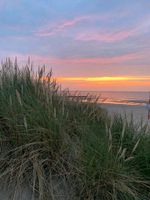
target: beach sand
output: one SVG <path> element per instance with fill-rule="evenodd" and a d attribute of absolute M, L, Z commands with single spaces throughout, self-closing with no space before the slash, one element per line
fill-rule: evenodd
<path fill-rule="evenodd" d="M 148 110 L 146 106 L 140 105 L 133 105 L 117 104 L 101 104 L 101 107 L 107 110 L 109 114 L 113 117 L 116 114 L 121 114 L 121 115 L 124 119 L 125 115 L 129 121 L 133 116 L 133 120 L 135 124 L 138 123 L 143 122 L 145 124 L 150 124 L 150 120 L 148 120 Z"/>

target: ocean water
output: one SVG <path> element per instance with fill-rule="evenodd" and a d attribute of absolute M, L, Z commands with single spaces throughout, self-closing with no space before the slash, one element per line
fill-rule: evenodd
<path fill-rule="evenodd" d="M 149 101 L 150 97 L 150 93 L 148 92 L 116 92 L 112 91 L 108 92 L 100 91 L 99 92 L 95 91 L 87 91 L 73 92 L 72 90 L 71 95 L 72 97 L 76 96 L 84 101 L 86 101 L 87 94 L 91 101 L 95 100 L 96 97 L 100 97 L 98 98 L 98 102 L 102 108 L 106 109 L 112 118 L 115 114 L 119 114 L 120 115 L 124 118 L 130 121 L 131 119 L 133 120 L 135 124 L 142 124 L 142 123 L 150 125 L 150 120 L 148 116 L 149 111 L 148 106 Z"/>
<path fill-rule="evenodd" d="M 143 106 L 147 106 L 147 104 L 149 101 L 150 96 L 149 92 L 120 92 L 112 91 L 108 92 L 100 91 L 82 91 L 77 93 L 82 96 L 84 96 L 83 97 L 87 95 L 91 96 L 95 96 L 99 97 L 99 98 L 98 102 L 104 104 L 118 104 L 122 105 Z"/>

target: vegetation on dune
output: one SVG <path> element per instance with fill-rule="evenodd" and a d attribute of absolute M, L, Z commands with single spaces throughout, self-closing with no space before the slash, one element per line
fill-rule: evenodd
<path fill-rule="evenodd" d="M 82 102 L 80 98 L 70 98 L 69 91 L 61 91 L 55 80 L 52 77 L 52 73 L 45 74 L 44 67 L 39 69 L 38 73 L 33 72 L 30 63 L 25 67 L 21 69 L 18 67 L 17 62 L 13 63 L 8 59 L 1 65 L 0 75 L 0 140 L 1 144 L 0 167 L 0 179 L 5 183 L 6 188 L 13 187 L 12 199 L 15 199 L 18 189 L 28 184 L 32 192 L 32 199 L 36 198 L 40 200 L 56 199 L 93 200 L 146 200 L 150 199 L 150 135 L 146 131 L 144 126 L 137 129 L 132 122 L 126 122 L 120 117 L 116 116 L 112 122 L 105 110 L 101 109 L 96 102 L 90 102 L 88 97 L 86 102 Z"/>

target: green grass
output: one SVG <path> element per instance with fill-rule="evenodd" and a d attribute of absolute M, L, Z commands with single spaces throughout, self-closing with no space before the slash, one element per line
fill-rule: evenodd
<path fill-rule="evenodd" d="M 0 168 L 0 178 L 5 184 L 7 189 L 14 186 L 12 198 L 14 198 L 18 189 L 26 184 L 31 188 L 33 195 L 33 200 L 35 196 L 40 200 L 56 199 L 93 200 L 150 200 L 150 133 L 146 131 L 146 126 L 137 127 L 132 122 L 128 122 L 117 116 L 112 121 L 105 110 L 101 109 L 96 102 L 90 102 L 87 96 L 87 102 L 82 102 L 79 98 L 69 98 L 69 91 L 62 91 L 55 81 L 52 77 L 52 73 L 45 74 L 44 66 L 37 72 L 33 72 L 30 62 L 25 68 L 19 68 L 16 62 L 14 64 L 8 59 L 2 64 L 0 72 L 0 139 L 1 145 Z"/>

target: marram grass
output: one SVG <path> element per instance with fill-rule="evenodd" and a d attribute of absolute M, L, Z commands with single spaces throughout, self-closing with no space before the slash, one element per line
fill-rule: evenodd
<path fill-rule="evenodd" d="M 47 200 L 68 200 L 146 200 L 150 199 L 150 136 L 145 127 L 143 126 L 136 128 L 132 122 L 127 122 L 117 115 L 112 122 L 106 112 L 97 105 L 96 100 L 91 102 L 87 96 L 87 102 L 82 102 L 80 98 L 72 98 L 68 91 L 62 91 L 56 82 L 52 77 L 52 73 L 45 74 L 44 67 L 38 70 L 38 72 L 33 72 L 30 62 L 25 68 L 19 68 L 17 62 L 13 63 L 8 59 L 2 65 L 0 71 L 0 141 L 1 145 L 0 166 L 0 180 L 5 187 L 6 191 L 13 187 L 11 198 L 15 200 L 19 189 L 27 185 L 32 193 L 32 199 Z"/>

